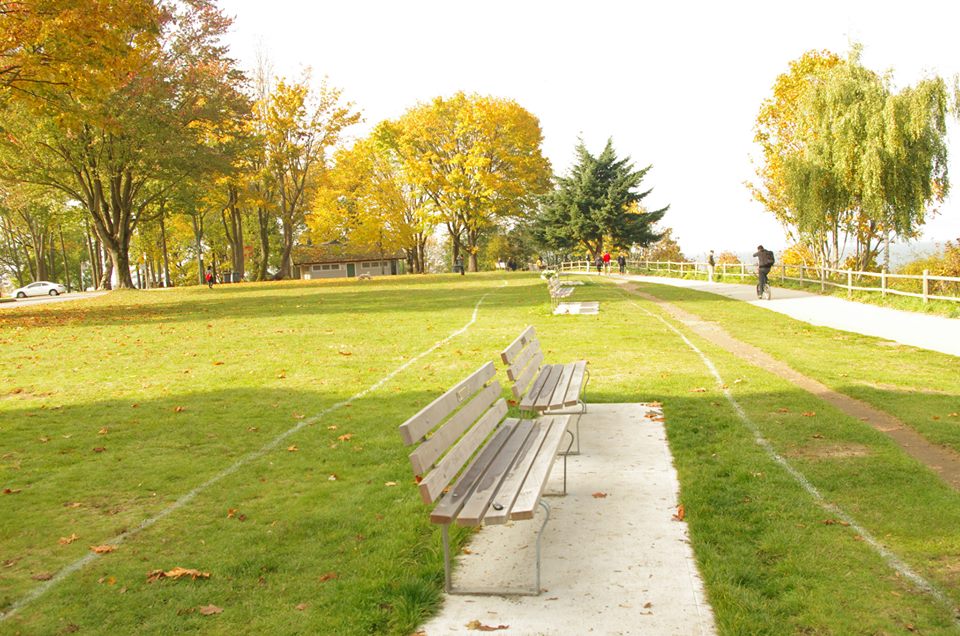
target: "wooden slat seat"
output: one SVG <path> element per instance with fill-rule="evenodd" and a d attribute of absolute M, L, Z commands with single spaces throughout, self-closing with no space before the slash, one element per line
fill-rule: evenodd
<path fill-rule="evenodd" d="M 581 360 L 564 364 L 543 364 L 544 357 L 533 326 L 528 326 L 501 354 L 501 359 L 507 366 L 507 377 L 513 382 L 511 389 L 522 413 L 544 414 L 578 407 L 576 440 L 578 453 L 580 445 L 579 424 L 580 416 L 587 410 L 584 398 L 585 388 L 589 380 L 587 361 Z"/>
<path fill-rule="evenodd" d="M 560 453 L 564 434 L 567 430 L 569 415 L 532 419 L 506 418 L 507 408 L 500 384 L 494 380 L 495 370 L 493 363 L 487 363 L 425 407 L 398 428 L 406 445 L 417 445 L 410 458 L 414 474 L 420 478 L 419 489 L 423 502 L 434 505 L 430 515 L 431 522 L 442 526 L 447 592 L 464 594 L 539 594 L 539 533 L 537 543 L 536 580 L 533 590 L 474 590 L 454 589 L 451 580 L 448 530 L 451 524 L 470 526 L 502 524 L 510 520 L 533 519 L 538 505 L 549 512 L 549 507 L 542 499 L 554 460 L 559 453 L 564 455 L 564 494 L 566 490 L 566 453 Z M 547 513 L 540 530 L 540 535 L 548 517 Z M 566 450 L 572 445 L 572 434 Z"/>
<path fill-rule="evenodd" d="M 556 276 L 547 277 L 548 290 L 554 307 L 559 303 L 559 301 L 570 296 L 576 288 L 571 286 L 570 286 L 560 280 L 560 278 Z"/>

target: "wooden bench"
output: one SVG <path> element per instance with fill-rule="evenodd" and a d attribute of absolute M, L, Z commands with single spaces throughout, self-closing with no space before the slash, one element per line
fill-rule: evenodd
<path fill-rule="evenodd" d="M 560 301 L 561 300 L 570 296 L 573 292 L 575 288 L 565 284 L 556 276 L 547 277 L 548 290 L 551 298 L 553 308 L 555 309 Z"/>
<path fill-rule="evenodd" d="M 532 419 L 505 418 L 508 409 L 499 382 L 491 381 L 495 374 L 494 363 L 487 363 L 425 407 L 398 428 L 405 445 L 419 444 L 409 456 L 415 477 L 421 478 L 419 488 L 424 503 L 435 503 L 430 516 L 431 522 L 442 526 L 446 591 L 455 594 L 511 594 L 540 595 L 540 542 L 544 527 L 549 519 L 550 507 L 543 499 L 546 484 L 568 426 L 569 415 Z M 448 527 L 453 523 L 464 526 L 503 524 L 510 520 L 533 519 L 538 506 L 544 508 L 545 516 L 536 538 L 536 570 L 534 587 L 530 589 L 454 589 L 452 584 Z M 566 457 L 564 453 L 563 495 L 566 493 Z M 573 442 L 572 435 L 567 447 L 568 452 Z"/>
<path fill-rule="evenodd" d="M 578 407 L 576 422 L 576 435 L 577 453 L 580 453 L 580 440 L 579 421 L 586 409 L 584 398 L 586 386 L 589 381 L 589 372 L 586 359 L 564 364 L 543 364 L 544 357 L 533 326 L 528 326 L 501 354 L 501 359 L 507 367 L 507 376 L 513 383 L 512 392 L 518 403 L 521 413 L 540 414 L 564 410 L 570 407 Z"/>

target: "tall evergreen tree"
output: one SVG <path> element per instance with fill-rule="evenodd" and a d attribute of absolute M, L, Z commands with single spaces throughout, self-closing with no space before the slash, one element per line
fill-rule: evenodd
<path fill-rule="evenodd" d="M 645 246 L 661 238 L 651 227 L 662 218 L 669 206 L 650 212 L 645 211 L 641 201 L 653 190 L 639 191 L 641 182 L 652 166 L 636 170 L 629 156 L 618 160 L 611 140 L 608 140 L 604 150 L 594 158 L 580 140 L 577 147 L 578 161 L 571 169 L 567 176 L 559 178 L 557 188 L 547 196 L 534 225 L 535 236 L 544 246 L 557 250 L 575 250 L 584 248 L 592 254 L 598 254 L 611 249 L 627 250 L 634 245 Z"/>

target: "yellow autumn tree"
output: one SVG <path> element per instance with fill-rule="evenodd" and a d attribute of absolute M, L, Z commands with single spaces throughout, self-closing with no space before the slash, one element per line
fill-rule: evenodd
<path fill-rule="evenodd" d="M 358 141 L 350 150 L 342 150 L 336 154 L 333 168 L 329 170 L 313 202 L 313 210 L 306 219 L 313 238 L 322 241 L 337 240 L 354 246 L 363 251 L 375 251 L 381 254 L 403 250 L 412 271 L 423 273 L 426 243 L 435 226 L 435 221 L 431 211 L 432 204 L 426 194 L 407 179 L 397 153 L 381 142 L 376 131 L 371 137 Z"/>
<path fill-rule="evenodd" d="M 482 237 L 504 219 L 522 217 L 532 208 L 535 198 L 549 189 L 551 174 L 550 163 L 541 153 L 542 135 L 538 119 L 512 100 L 465 94 L 461 92 L 447 99 L 439 98 L 408 110 L 399 120 L 381 125 L 381 140 L 397 152 L 410 185 L 422 190 L 431 200 L 439 221 L 445 225 L 451 237 L 454 261 L 466 253 L 470 272 L 477 270 L 477 254 Z"/>

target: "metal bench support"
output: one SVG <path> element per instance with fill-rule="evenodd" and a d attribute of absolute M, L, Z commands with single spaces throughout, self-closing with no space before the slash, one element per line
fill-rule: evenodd
<path fill-rule="evenodd" d="M 480 596 L 539 596 L 542 592 L 540 584 L 541 576 L 541 541 L 544 529 L 550 518 L 551 509 L 548 503 L 540 498 L 539 505 L 545 510 L 545 518 L 538 531 L 536 541 L 536 555 L 534 587 L 530 589 L 522 588 L 482 588 L 476 589 L 454 588 L 452 581 L 452 567 L 449 540 L 449 524 L 443 524 L 442 529 L 442 535 L 444 556 L 445 590 L 448 594 Z"/>

